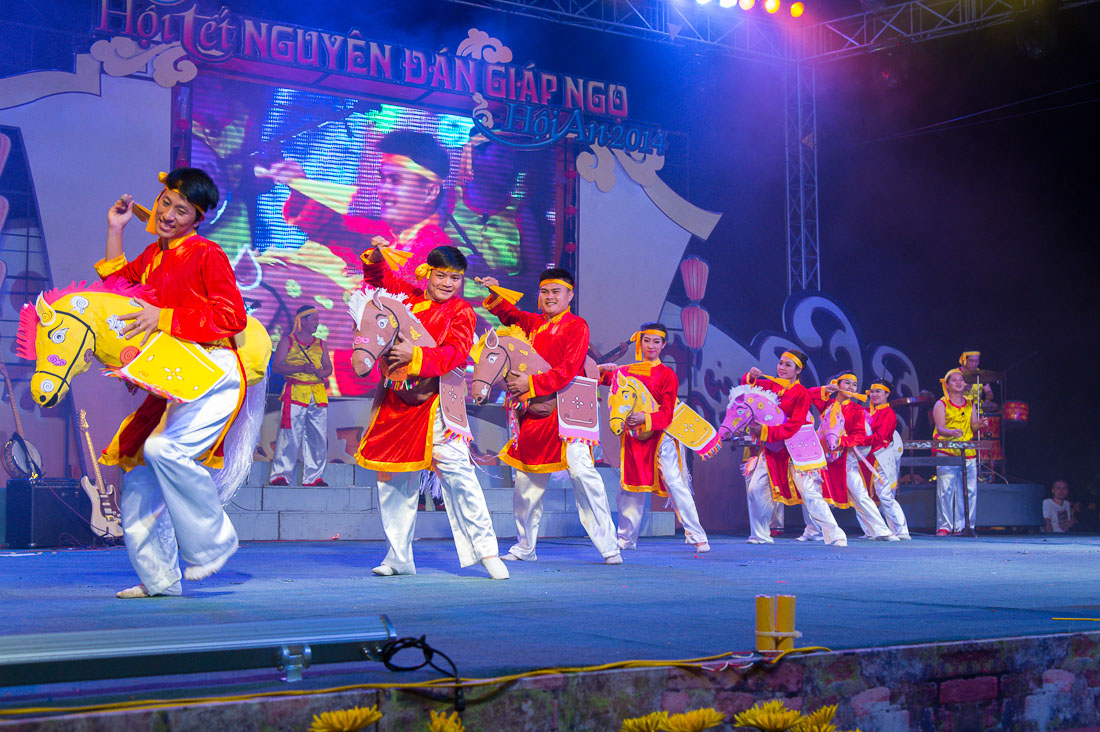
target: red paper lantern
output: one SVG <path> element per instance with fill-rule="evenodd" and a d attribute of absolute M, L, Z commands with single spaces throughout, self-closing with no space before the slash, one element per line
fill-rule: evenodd
<path fill-rule="evenodd" d="M 703 307 L 696 305 L 689 305 L 681 310 L 681 321 L 686 343 L 690 349 L 697 350 L 701 349 L 705 342 L 709 325 L 709 313 Z"/>
<path fill-rule="evenodd" d="M 689 299 L 696 302 L 702 300 L 706 290 L 709 271 L 709 267 L 705 261 L 696 257 L 688 257 L 681 262 L 680 268 L 686 292 Z"/>

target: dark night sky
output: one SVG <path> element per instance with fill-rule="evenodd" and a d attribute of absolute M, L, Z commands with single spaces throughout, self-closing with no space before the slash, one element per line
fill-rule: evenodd
<path fill-rule="evenodd" d="M 1095 369 L 1100 350 L 1094 335 L 1100 304 L 1095 284 L 1100 230 L 1096 220 L 1100 78 L 1100 5 L 1064 10 L 1058 17 L 1058 45 L 1039 62 L 1018 52 L 1014 24 L 907 47 L 908 77 L 895 89 L 887 89 L 873 77 L 874 57 L 862 56 L 828 63 L 818 70 L 818 139 L 823 289 L 844 302 L 864 335 L 863 341 L 889 341 L 913 357 L 923 386 L 938 391 L 938 380 L 964 348 L 981 347 L 987 367 L 1003 368 L 1037 350 L 1039 354 L 1010 373 L 1008 397 L 1031 403 L 1031 424 L 1009 432 L 1009 473 L 1045 483 L 1064 475 L 1078 491 L 1098 475 Z M 745 344 L 759 330 L 780 328 L 779 311 L 785 295 L 782 86 L 778 69 L 716 55 L 567 28 L 431 0 L 305 4 L 283 0 L 226 2 L 237 13 L 338 30 L 358 26 L 369 36 L 432 48 L 455 36 L 454 29 L 475 25 L 503 38 L 540 67 L 624 81 L 631 90 L 632 115 L 680 129 L 690 148 L 677 156 L 687 178 L 670 169 L 673 185 L 698 205 L 726 213 L 705 251 L 727 286 L 709 288 L 705 303 L 712 313 L 758 313 L 727 324 L 732 334 Z M 91 22 L 91 0 L 60 0 L 49 5 L 17 0 L 0 6 L 0 18 L 85 33 Z M 1041 95 L 1050 96 L 969 120 L 978 124 L 901 138 L 901 133 Z M 39 64 L 23 44 L 6 42 L 0 75 Z M 748 280 L 739 276 L 747 264 L 776 276 Z"/>

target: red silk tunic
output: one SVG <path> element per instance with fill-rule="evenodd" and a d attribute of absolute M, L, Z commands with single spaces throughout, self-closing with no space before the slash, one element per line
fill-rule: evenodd
<path fill-rule="evenodd" d="M 875 452 L 891 444 L 893 440 L 893 435 L 897 428 L 897 417 L 893 409 L 886 404 L 878 406 L 872 404 L 869 409 L 869 421 L 872 434 L 868 439 L 871 449 L 868 460 L 877 467 L 877 461 L 874 456 Z M 860 469 L 869 492 L 874 496 L 874 479 L 867 467 L 861 464 Z"/>
<path fill-rule="evenodd" d="M 742 383 L 750 383 L 779 395 L 779 407 L 788 418 L 780 425 L 762 427 L 761 440 L 765 443 L 762 450 L 766 463 L 774 501 L 789 505 L 798 505 L 802 503 L 802 498 L 791 476 L 790 456 L 783 441 L 793 436 L 805 424 L 811 403 L 810 392 L 799 382 L 785 384 L 776 377 L 763 377 L 751 383 L 747 374 L 742 379 Z"/>
<path fill-rule="evenodd" d="M 485 307 L 505 325 L 516 325 L 526 332 L 534 349 L 549 363 L 550 369 L 547 373 L 530 376 L 530 391 L 522 398 L 523 402 L 532 397 L 553 395 L 583 371 L 589 345 L 589 329 L 584 319 L 567 311 L 551 319 L 539 314 L 522 312 L 506 300 L 493 296 L 485 300 Z M 525 411 L 519 417 L 519 429 L 499 457 L 503 462 L 519 470 L 532 473 L 547 473 L 566 469 L 565 442 L 559 437 L 557 407 L 546 417 L 534 417 Z"/>
<path fill-rule="evenodd" d="M 385 222 L 363 216 L 343 215 L 293 189 L 283 208 L 283 216 L 288 223 L 301 229 L 312 240 L 325 245 L 334 254 L 347 262 L 349 269 L 359 270 L 361 253 L 372 246 L 369 241 L 375 236 L 382 236 L 402 251 L 412 251 L 413 255 L 397 273 L 398 277 L 412 279 L 416 265 L 425 260 L 428 253 L 437 246 L 453 244 L 451 240 L 438 224 L 437 217 L 432 216 L 399 238 Z M 329 345 L 333 367 L 333 377 L 340 395 L 349 396 L 366 395 L 373 382 L 357 376 L 351 366 L 351 338 L 344 338 L 340 329 L 330 328 Z M 299 264 L 290 264 L 274 268 L 276 272 L 299 282 L 311 282 L 312 271 Z M 294 305 L 307 303 L 303 300 L 287 304 L 293 313 Z M 262 300 L 264 295 L 259 288 L 253 293 Z M 311 298 L 313 293 L 305 293 L 306 297 Z"/>
<path fill-rule="evenodd" d="M 357 461 L 362 467 L 383 472 L 408 472 L 430 468 L 432 462 L 434 426 L 438 402 L 438 393 L 419 405 L 409 405 L 399 398 L 392 387 L 385 387 L 376 401 L 370 422 L 359 446 Z M 457 296 L 439 304 L 426 297 L 422 289 L 413 287 L 390 271 L 384 263 L 363 265 L 365 284 L 408 295 L 407 304 L 439 345 L 432 347 L 415 347 L 413 359 L 408 368 L 410 376 L 437 377 L 464 364 L 472 347 L 475 325 L 475 316 L 472 306 Z"/>
<path fill-rule="evenodd" d="M 845 430 L 839 441 L 840 448 L 837 459 L 827 463 L 823 476 L 822 494 L 827 503 L 836 508 L 851 508 L 851 503 L 848 490 L 847 473 L 847 456 L 848 448 L 870 445 L 871 437 L 866 434 L 866 410 L 854 400 L 849 399 L 840 406 L 845 424 Z M 813 403 L 823 414 L 833 400 L 826 400 L 824 392 L 818 388 L 810 392 Z"/>
<path fill-rule="evenodd" d="M 246 323 L 245 307 L 227 256 L 219 245 L 194 233 L 169 243 L 168 249 L 162 251 L 158 242 L 151 244 L 131 263 L 123 255 L 96 263 L 97 273 L 104 279 L 113 275 L 135 284 L 144 284 L 152 290 L 148 302 L 162 308 L 159 325 L 160 329 L 178 338 L 204 344 L 215 344 L 244 330 Z M 111 443 L 103 452 L 101 462 L 108 465 L 118 465 L 127 470 L 143 462 L 141 452 L 145 441 L 158 425 L 167 405 L 167 400 L 150 394 L 134 413 L 125 419 Z M 204 464 L 213 467 L 221 467 L 221 438 L 204 456 Z M 244 377 L 242 372 L 242 392 L 244 387 Z"/>
<path fill-rule="evenodd" d="M 621 451 L 620 457 L 621 485 L 623 490 L 635 492 L 651 492 L 659 496 L 668 496 L 668 491 L 660 471 L 658 449 L 665 429 L 671 423 L 677 399 L 678 381 L 674 370 L 660 363 L 640 362 L 602 373 L 600 383 L 610 386 L 619 372 L 636 378 L 645 385 L 659 407 L 656 412 L 646 415 L 645 425 L 630 431 L 625 431 L 620 435 Z M 653 432 L 647 439 L 641 440 L 634 436 L 634 432 Z"/>

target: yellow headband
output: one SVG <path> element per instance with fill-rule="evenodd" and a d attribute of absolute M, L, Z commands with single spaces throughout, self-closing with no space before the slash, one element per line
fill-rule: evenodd
<path fill-rule="evenodd" d="M 644 335 L 648 335 L 657 336 L 663 338 L 667 338 L 667 334 L 662 331 L 654 329 L 648 329 L 635 332 L 630 338 L 629 341 L 635 342 L 635 360 L 642 361 L 642 346 L 641 342 Z"/>
<path fill-rule="evenodd" d="M 157 235 L 155 218 L 156 210 L 159 204 L 160 197 L 163 195 L 163 190 L 155 199 L 151 212 L 140 205 L 135 204 L 135 211 L 140 219 L 145 214 L 146 231 L 153 235 Z M 199 215 L 198 218 L 201 219 L 205 217 L 205 210 L 190 200 L 180 192 L 178 186 L 175 188 L 168 188 L 166 182 L 169 174 L 165 172 L 161 172 L 157 174 L 159 182 L 165 185 L 165 190 L 169 190 L 176 193 L 182 197 L 191 205 L 195 208 Z"/>
<path fill-rule="evenodd" d="M 979 351 L 964 351 L 959 358 L 959 362 L 960 366 L 965 366 L 967 358 L 971 356 L 980 356 L 981 352 Z"/>
<path fill-rule="evenodd" d="M 165 172 L 160 172 L 158 175 L 158 181 L 165 185 L 166 190 L 172 191 L 180 195 L 202 215 L 206 213 L 205 209 L 189 199 L 179 190 L 179 186 L 173 188 L 169 188 L 166 182 L 169 174 Z"/>
<path fill-rule="evenodd" d="M 849 372 L 836 377 L 829 383 L 838 384 L 840 380 L 850 379 L 858 382 L 858 380 L 854 373 Z"/>
<path fill-rule="evenodd" d="M 382 153 L 382 162 L 396 165 L 407 171 L 425 178 L 433 183 L 441 184 L 443 180 L 440 175 L 416 162 L 408 156 L 389 153 Z"/>
<path fill-rule="evenodd" d="M 787 351 L 782 354 L 781 358 L 784 357 L 788 358 L 797 364 L 799 368 L 804 368 L 804 364 L 800 358 L 790 351 Z"/>
<path fill-rule="evenodd" d="M 317 308 L 310 308 L 300 312 L 295 315 L 293 328 L 293 332 L 298 332 L 301 327 L 301 322 L 303 318 L 313 314 L 318 314 Z"/>
<path fill-rule="evenodd" d="M 540 289 L 544 284 L 559 284 L 564 286 L 571 291 L 574 289 L 572 285 L 564 280 L 558 279 L 547 279 L 539 282 Z"/>
<path fill-rule="evenodd" d="M 944 377 L 940 381 L 942 390 L 945 397 L 949 397 L 948 396 L 947 382 L 951 375 L 956 374 L 962 375 L 962 371 L 957 368 L 953 368 L 946 373 Z"/>
<path fill-rule="evenodd" d="M 416 267 L 414 274 L 419 279 L 427 279 L 430 275 L 432 271 L 437 271 L 464 274 L 464 270 L 454 269 L 455 268 L 432 267 L 426 263 L 422 263 Z"/>
<path fill-rule="evenodd" d="M 879 388 L 889 393 L 891 392 L 890 387 L 883 382 L 877 380 L 872 382 L 871 386 L 869 387 L 868 392 L 872 389 Z"/>

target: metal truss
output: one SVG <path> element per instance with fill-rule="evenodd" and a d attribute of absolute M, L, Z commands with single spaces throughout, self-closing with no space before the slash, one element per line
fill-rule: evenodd
<path fill-rule="evenodd" d="M 807 289 L 821 290 L 821 279 L 819 249 L 815 77 L 815 68 L 810 64 L 794 63 L 787 66 L 784 80 L 786 125 L 786 195 L 788 294 Z"/>

